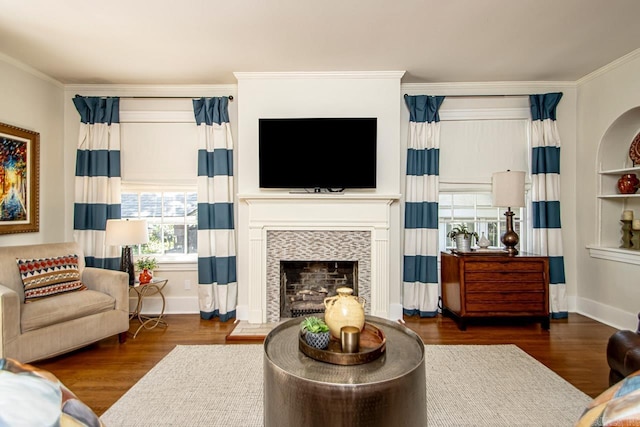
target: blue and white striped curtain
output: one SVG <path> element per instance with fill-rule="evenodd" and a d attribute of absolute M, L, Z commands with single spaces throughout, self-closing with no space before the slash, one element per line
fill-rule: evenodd
<path fill-rule="evenodd" d="M 407 156 L 405 207 L 404 261 L 403 276 L 403 310 L 405 315 L 418 315 L 422 317 L 433 317 L 437 315 L 439 294 L 437 262 L 438 246 L 439 150 L 440 128 L 438 111 L 445 97 L 441 96 L 413 96 L 405 95 L 405 101 L 410 113 L 409 136 Z"/>
<path fill-rule="evenodd" d="M 556 107 L 562 97 L 562 93 L 549 93 L 547 94 L 530 95 L 530 104 L 532 119 L 532 192 L 533 249 L 534 253 L 549 257 L 550 271 L 550 307 L 551 317 L 555 319 L 567 318 L 568 314 L 561 228 L 560 201 L 560 139 L 556 124 Z"/>
<path fill-rule="evenodd" d="M 107 219 L 119 219 L 121 215 L 120 131 L 119 118 L 119 97 L 84 97 L 76 95 L 73 100 L 75 106 L 81 118 L 76 159 L 74 210 L 74 238 L 84 249 L 86 265 L 96 267 L 118 270 L 120 265 L 120 255 L 116 246 L 105 246 L 105 232 Z"/>
<path fill-rule="evenodd" d="M 236 246 L 234 225 L 233 184 L 233 144 L 228 113 L 228 97 L 223 97 L 193 99 L 194 112 L 198 129 L 198 268 L 200 318 L 209 319 L 218 316 L 222 322 L 236 316 L 237 291 L 236 268 Z"/>

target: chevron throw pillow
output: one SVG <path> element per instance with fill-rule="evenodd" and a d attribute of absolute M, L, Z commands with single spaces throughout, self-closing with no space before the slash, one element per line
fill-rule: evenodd
<path fill-rule="evenodd" d="M 69 292 L 79 291 L 87 289 L 85 285 L 81 282 L 77 255 L 72 254 L 54 258 L 32 259 L 17 259 L 18 268 L 19 268 L 24 288 L 25 298 L 25 304 L 39 299 L 58 295 Z"/>

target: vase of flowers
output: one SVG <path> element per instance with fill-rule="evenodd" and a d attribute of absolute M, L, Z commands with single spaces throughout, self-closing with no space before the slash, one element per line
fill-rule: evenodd
<path fill-rule="evenodd" d="M 146 284 L 151 282 L 153 275 L 153 271 L 157 266 L 157 259 L 150 257 L 141 257 L 136 262 L 136 268 L 140 271 L 139 280 L 140 284 Z"/>

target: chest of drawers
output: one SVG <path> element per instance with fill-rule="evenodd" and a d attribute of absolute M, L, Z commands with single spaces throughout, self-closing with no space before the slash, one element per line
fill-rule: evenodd
<path fill-rule="evenodd" d="M 509 317 L 531 318 L 536 321 L 540 321 L 544 329 L 549 329 L 549 266 L 547 257 L 522 254 L 515 256 L 476 253 L 456 254 L 441 252 L 441 277 L 443 314 L 453 317 L 461 330 L 465 330 L 468 318 Z"/>

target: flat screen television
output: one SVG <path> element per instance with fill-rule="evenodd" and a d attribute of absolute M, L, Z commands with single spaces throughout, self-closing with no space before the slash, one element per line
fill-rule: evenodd
<path fill-rule="evenodd" d="M 264 118 L 259 120 L 259 188 L 299 189 L 339 191 L 345 189 L 370 189 L 376 187 L 377 151 L 377 118 Z"/>

